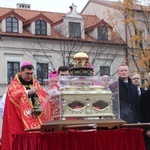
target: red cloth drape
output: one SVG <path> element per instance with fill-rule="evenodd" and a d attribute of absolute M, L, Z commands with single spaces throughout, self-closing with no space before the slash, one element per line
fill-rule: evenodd
<path fill-rule="evenodd" d="M 65 150 L 145 150 L 145 146 L 143 138 L 143 133 L 142 129 L 117 129 L 115 130 L 104 130 L 88 132 L 62 132 L 42 133 L 34 133 L 18 134 L 14 135 L 13 150 Z"/>

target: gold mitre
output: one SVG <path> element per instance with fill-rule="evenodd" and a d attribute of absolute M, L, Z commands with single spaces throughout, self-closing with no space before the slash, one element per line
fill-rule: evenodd
<path fill-rule="evenodd" d="M 87 54 L 83 52 L 79 52 L 75 54 L 73 58 L 74 63 L 74 67 L 88 67 L 89 65 L 89 58 Z"/>

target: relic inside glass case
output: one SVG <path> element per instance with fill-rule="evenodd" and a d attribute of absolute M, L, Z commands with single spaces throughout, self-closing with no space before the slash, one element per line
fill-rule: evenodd
<path fill-rule="evenodd" d="M 118 95 L 118 86 L 117 79 L 113 77 L 104 76 L 100 77 L 92 76 L 64 76 L 62 77 L 53 78 L 53 81 L 57 79 L 57 83 L 53 82 L 54 83 L 52 87 L 47 90 L 48 95 L 49 99 L 47 100 L 51 102 L 53 119 L 56 120 L 77 120 L 84 119 L 82 120 L 95 119 L 103 119 L 112 118 L 112 119 L 116 118 L 116 119 L 120 118 L 119 106 Z"/>
<path fill-rule="evenodd" d="M 83 52 L 79 52 L 74 55 L 73 59 L 74 65 L 73 67 L 69 69 L 70 75 L 71 76 L 65 76 L 57 77 L 49 79 L 48 84 L 50 86 L 46 91 L 48 94 L 48 100 L 46 100 L 51 102 L 53 119 L 56 120 L 70 120 L 75 119 L 73 120 L 88 119 L 96 119 L 115 118 L 119 118 L 120 114 L 119 110 L 120 110 L 118 98 L 118 85 L 117 80 L 116 78 L 105 75 L 101 77 L 97 77 L 93 75 L 93 68 L 91 64 L 89 62 L 89 58 L 87 54 Z"/>

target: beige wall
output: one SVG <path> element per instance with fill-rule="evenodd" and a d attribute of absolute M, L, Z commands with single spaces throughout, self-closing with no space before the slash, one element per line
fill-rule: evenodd
<path fill-rule="evenodd" d="M 67 43 L 65 46 L 63 41 L 62 43 L 62 40 L 60 45 L 60 41 L 56 40 L 44 40 L 29 38 L 30 39 L 24 38 L 15 38 L 3 37 L 1 38 L 4 40 L 0 41 L 1 48 L 0 46 L 0 59 L 2 63 L 0 63 L 0 70 L 3 70 L 1 74 L 0 75 L 0 96 L 2 96 L 5 92 L 7 88 L 7 62 L 10 61 L 16 61 L 21 63 L 24 61 L 31 61 L 35 66 L 35 71 L 36 69 L 36 63 L 37 61 L 42 62 L 49 63 L 50 69 L 49 67 L 50 71 L 52 69 L 48 59 L 47 60 L 47 56 L 51 59 L 56 70 L 57 70 L 59 66 L 63 65 L 62 60 L 62 55 L 58 54 L 62 47 L 64 46 L 65 50 L 68 51 L 71 47 L 73 43 Z M 104 47 L 104 44 L 101 50 L 101 51 L 105 51 L 102 49 L 106 49 L 104 54 L 99 56 L 97 60 L 94 65 L 95 70 L 99 70 L 100 66 L 101 65 L 105 65 L 105 61 L 104 60 L 107 54 L 107 60 L 109 55 L 110 58 L 112 54 L 115 53 L 116 49 L 119 49 L 118 46 L 113 45 L 115 46 L 110 45 L 110 46 L 106 44 Z M 111 66 L 111 74 L 115 74 L 114 73 L 117 69 L 118 65 L 120 65 L 124 59 L 125 54 L 121 47 L 120 46 L 120 52 L 116 54 L 117 56 L 110 66 Z M 83 44 L 81 43 L 76 43 L 76 41 L 75 40 L 76 45 L 72 51 L 73 51 L 72 56 L 76 53 L 75 51 L 77 50 L 82 51 L 87 53 L 91 50 L 92 46 L 93 43 L 88 43 L 84 42 Z M 95 47 L 89 54 L 90 61 L 91 61 L 96 50 Z M 67 57 L 68 56 L 67 51 L 65 57 Z"/>
<path fill-rule="evenodd" d="M 59 66 L 63 65 L 63 59 L 61 51 L 65 52 L 65 60 L 69 56 L 68 51 L 72 53 L 70 57 L 72 58 L 75 53 L 79 51 L 88 53 L 91 62 L 98 49 L 102 54 L 98 55 L 98 57 L 95 62 L 93 68 L 98 71 L 101 65 L 110 66 L 111 74 L 115 74 L 118 67 L 124 61 L 125 53 L 123 47 L 118 45 L 110 44 L 100 44 L 96 47 L 93 46 L 98 43 L 86 41 L 84 29 L 85 25 L 84 18 L 76 12 L 76 6 L 72 5 L 74 9 L 68 14 L 63 18 L 63 22 L 55 27 L 59 32 L 65 36 L 64 39 L 41 39 L 25 37 L 24 38 L 18 37 L 10 37 L 2 36 L 0 43 L 0 59 L 2 63 L 0 63 L 0 69 L 2 72 L 0 75 L 0 98 L 4 94 L 7 88 L 7 62 L 10 61 L 20 62 L 20 65 L 24 61 L 31 61 L 34 65 L 36 70 L 36 63 L 38 62 L 45 63 L 49 63 L 49 70 L 53 70 L 49 59 L 51 60 L 56 70 L 57 70 Z M 81 22 L 82 39 L 85 39 L 81 42 L 75 40 L 73 41 L 68 41 L 66 40 L 69 35 L 68 24 L 69 21 L 77 22 Z M 85 11 L 85 13 L 97 15 L 100 19 L 104 19 L 105 21 L 109 23 L 107 13 L 108 10 L 112 11 L 114 10 L 106 7 L 101 7 L 92 3 L 91 2 Z M 30 24 L 32 25 L 26 26 L 27 30 L 34 35 L 35 33 L 35 24 L 34 22 Z M 90 34 L 97 39 L 96 29 Z M 23 22 L 19 21 L 19 31 L 22 32 L 21 27 L 22 29 L 22 23 Z M 3 29 L 5 29 L 5 21 L 1 23 Z M 47 28 L 49 31 L 52 27 L 48 24 Z M 112 55 L 116 55 L 114 60 L 112 61 Z M 119 24 L 118 31 L 121 26 Z M 36 71 L 35 73 L 36 76 Z"/>

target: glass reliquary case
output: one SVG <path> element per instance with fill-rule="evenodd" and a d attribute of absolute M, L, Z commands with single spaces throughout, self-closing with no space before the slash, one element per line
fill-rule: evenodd
<path fill-rule="evenodd" d="M 48 83 L 50 83 L 54 85 L 47 89 L 48 96 L 49 94 L 48 99 L 51 103 L 52 111 L 52 115 L 54 120 L 76 120 L 85 119 L 83 120 L 92 119 L 97 119 L 112 118 L 112 119 L 116 118 L 116 119 L 120 118 L 119 105 L 118 86 L 117 79 L 113 77 L 104 76 L 100 77 L 92 76 L 68 76 L 64 77 L 57 77 L 50 79 L 49 79 Z"/>

